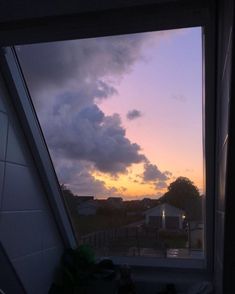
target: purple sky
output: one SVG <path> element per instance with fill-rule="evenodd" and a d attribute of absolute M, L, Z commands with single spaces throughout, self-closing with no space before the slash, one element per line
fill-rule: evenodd
<path fill-rule="evenodd" d="M 187 176 L 203 191 L 202 152 L 202 49 L 200 28 L 185 29 L 90 39 L 23 46 L 17 47 L 19 57 L 55 167 L 60 181 L 80 195 L 93 195 L 97 197 L 120 196 L 125 198 L 156 197 L 164 193 L 168 184 L 179 176 Z"/>

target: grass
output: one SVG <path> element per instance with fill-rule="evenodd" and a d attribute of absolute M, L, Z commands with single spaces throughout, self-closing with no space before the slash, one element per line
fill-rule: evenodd
<path fill-rule="evenodd" d="M 174 239 L 168 238 L 163 238 L 163 240 L 165 243 L 168 249 L 169 248 L 184 248 L 186 247 L 186 243 L 187 239 L 180 237 L 175 237 Z"/>
<path fill-rule="evenodd" d="M 186 247 L 186 243 L 188 238 L 186 233 L 182 232 L 181 232 L 162 231 L 159 234 L 160 239 L 166 244 L 167 248 L 184 248 Z"/>

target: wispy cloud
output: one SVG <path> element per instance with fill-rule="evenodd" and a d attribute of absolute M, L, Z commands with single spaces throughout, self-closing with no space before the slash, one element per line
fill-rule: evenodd
<path fill-rule="evenodd" d="M 187 99 L 183 94 L 175 94 L 171 96 L 171 99 L 178 101 L 182 103 L 184 103 L 188 100 Z"/>

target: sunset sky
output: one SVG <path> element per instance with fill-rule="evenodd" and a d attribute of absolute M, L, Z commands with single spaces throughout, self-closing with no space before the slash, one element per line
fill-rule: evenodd
<path fill-rule="evenodd" d="M 105 198 L 111 196 L 120 196 L 126 199 L 136 199 L 144 197 L 157 198 L 167 190 L 167 186 L 179 176 L 185 176 L 192 180 L 203 193 L 202 116 L 202 48 L 200 27 L 185 29 L 79 40 L 20 46 L 16 48 L 47 143 L 60 181 L 78 195 L 92 195 L 98 198 Z"/>

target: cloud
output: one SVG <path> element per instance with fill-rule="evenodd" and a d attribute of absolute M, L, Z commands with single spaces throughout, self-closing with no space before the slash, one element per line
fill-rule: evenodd
<path fill-rule="evenodd" d="M 45 128 L 45 135 L 50 149 L 56 156 L 73 160 L 85 160 L 94 164 L 94 167 L 100 171 L 114 175 L 127 172 L 127 168 L 133 164 L 136 163 L 144 162 L 146 159 L 144 155 L 140 153 L 141 148 L 138 144 L 132 143 L 126 136 L 126 131 L 121 125 L 121 121 L 119 115 L 115 114 L 111 116 L 107 116 L 95 105 L 83 108 L 78 112 L 70 117 L 68 112 L 64 111 L 64 106 L 60 105 L 62 109 L 59 108 Z"/>
<path fill-rule="evenodd" d="M 168 187 L 166 186 L 168 186 L 166 182 L 162 181 L 160 181 L 156 183 L 155 186 L 156 189 L 163 189 Z"/>
<path fill-rule="evenodd" d="M 174 94 L 176 95 L 172 95 L 171 98 L 172 99 L 183 103 L 187 101 L 187 98 L 182 94 Z"/>
<path fill-rule="evenodd" d="M 56 162 L 56 169 L 58 177 L 60 182 L 63 183 L 76 194 L 82 196 L 107 197 L 111 195 L 115 196 L 118 190 L 114 187 L 106 187 L 104 182 L 100 180 L 95 179 L 92 173 L 93 168 L 91 164 L 84 161 L 75 162 L 68 160 L 61 159 Z"/>
<path fill-rule="evenodd" d="M 100 171 L 109 173 L 113 175 L 126 172 L 127 167 L 134 163 L 138 163 L 145 160 L 145 156 L 140 154 L 140 145 L 131 142 L 126 136 L 125 130 L 122 126 L 119 115 L 106 116 L 96 104 L 103 99 L 107 99 L 118 92 L 111 81 L 117 81 L 125 74 L 131 71 L 132 65 L 141 59 L 142 46 L 146 44 L 146 39 L 151 36 L 140 34 L 135 34 L 130 36 L 118 36 L 105 38 L 97 38 L 23 46 L 17 47 L 19 58 L 36 108 L 51 152 L 56 155 L 55 160 L 61 158 L 78 161 L 83 160 L 90 162 Z M 65 172 L 62 177 L 66 177 Z"/>
<path fill-rule="evenodd" d="M 78 195 L 83 196 L 105 197 L 109 197 L 111 194 L 112 196 L 116 195 L 117 190 L 115 187 L 109 188 L 105 187 L 105 182 L 100 180 L 95 179 L 88 171 L 84 170 L 79 175 L 75 174 L 74 178 L 69 183 L 68 187 Z"/>
<path fill-rule="evenodd" d="M 169 179 L 168 174 L 168 172 L 161 172 L 156 165 L 150 163 L 146 163 L 144 166 L 143 180 L 147 182 L 150 181 L 154 181 L 158 180 L 161 181 L 165 181 Z"/>
<path fill-rule="evenodd" d="M 158 167 L 154 164 L 152 164 L 148 162 L 146 162 L 144 166 L 144 171 L 142 175 L 143 183 L 151 183 L 154 187 L 157 190 L 166 188 L 168 186 L 167 184 L 167 180 L 169 180 L 172 175 L 172 173 L 168 171 L 163 171 L 165 172 L 160 171 Z"/>
<path fill-rule="evenodd" d="M 126 116 L 128 120 L 133 120 L 142 116 L 141 112 L 138 110 L 135 109 L 133 110 L 128 111 L 127 115 Z"/>
<path fill-rule="evenodd" d="M 141 153 L 141 147 L 127 138 L 125 130 L 121 124 L 120 116 L 116 114 L 106 116 L 98 106 L 103 99 L 107 99 L 118 92 L 116 86 L 124 75 L 130 72 L 134 64 L 143 59 L 142 52 L 143 47 L 148 46 L 148 42 L 153 42 L 153 34 L 139 34 L 58 42 L 30 45 L 18 46 L 17 51 L 28 86 L 54 162 L 59 179 L 75 192 L 81 195 L 115 195 L 116 191 L 114 187 L 106 187 L 104 182 L 96 179 L 91 173 L 95 170 L 110 174 L 113 176 L 127 172 L 127 168 L 136 163 L 147 162 L 145 155 Z M 135 119 L 141 115 L 140 111 L 133 109 L 130 114 L 130 119 Z M 162 182 L 167 175 L 159 171 L 158 177 Z M 149 177 L 151 165 L 145 173 L 145 178 Z"/>
<path fill-rule="evenodd" d="M 127 190 L 127 188 L 122 186 L 123 187 L 120 187 L 121 192 L 126 192 Z"/>
<path fill-rule="evenodd" d="M 36 106 L 40 108 L 44 104 L 41 98 L 43 93 L 53 91 L 57 92 L 72 89 L 80 92 L 85 95 L 89 103 L 96 98 L 103 99 L 107 97 L 107 90 L 114 90 L 110 84 L 110 79 L 118 79 L 131 70 L 133 64 L 141 59 L 142 48 L 146 43 L 147 39 L 150 39 L 150 35 L 138 34 L 131 35 L 115 36 L 77 40 L 19 46 L 17 48 L 18 55 L 31 93 L 33 95 Z M 100 86 L 103 89 L 99 91 Z"/>
<path fill-rule="evenodd" d="M 190 169 L 188 168 L 184 170 L 186 171 L 184 172 L 193 173 L 194 171 L 194 169 Z"/>
<path fill-rule="evenodd" d="M 164 174 L 169 178 L 173 177 L 172 176 L 172 172 L 168 171 L 164 171 Z"/>

